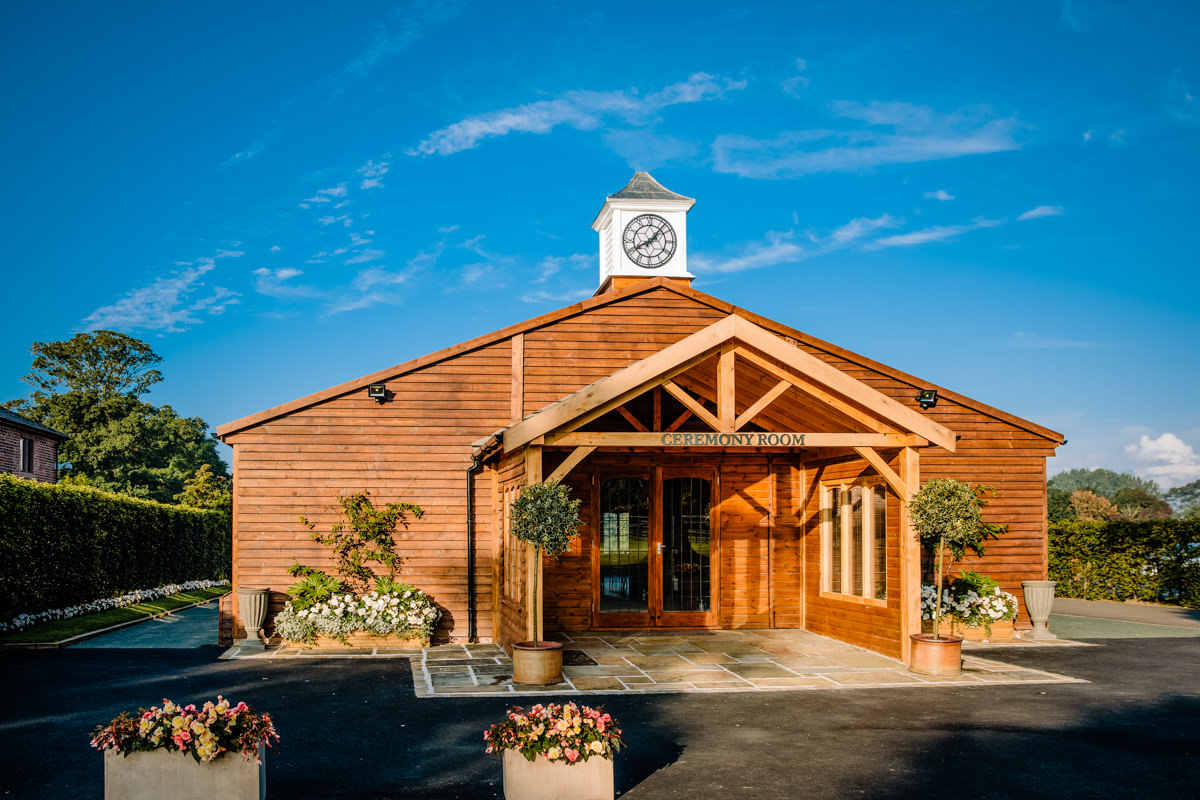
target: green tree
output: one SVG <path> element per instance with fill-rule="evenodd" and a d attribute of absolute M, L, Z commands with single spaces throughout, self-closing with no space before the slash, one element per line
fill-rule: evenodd
<path fill-rule="evenodd" d="M 161 373 L 153 367 L 162 360 L 149 346 L 137 339 L 114 331 L 99 330 L 92 333 L 79 333 L 67 341 L 35 342 L 30 349 L 34 356 L 31 373 L 21 380 L 34 388 L 36 396 L 95 390 L 103 400 L 121 395 L 136 397 L 148 392 L 152 385 L 163 380 Z"/>
<path fill-rule="evenodd" d="M 232 511 L 231 481 L 223 475 L 219 475 L 214 472 L 211 464 L 205 463 L 189 478 L 185 482 L 183 491 L 174 497 L 182 505 L 200 508 L 221 510 L 228 514 Z"/>
<path fill-rule="evenodd" d="M 578 515 L 580 501 L 570 499 L 568 487 L 550 481 L 523 486 L 519 496 L 510 504 L 510 517 L 511 531 L 516 538 L 534 546 L 538 552 L 535 564 L 536 573 L 531 586 L 531 605 L 535 608 L 533 642 L 540 642 L 542 634 L 542 615 L 536 587 L 541 583 L 542 555 L 555 559 L 569 549 L 571 539 L 576 536 L 582 523 Z"/>
<path fill-rule="evenodd" d="M 155 406 L 138 398 L 163 376 L 152 366 L 161 360 L 147 345 L 132 337 L 108 331 L 99 331 L 93 334 L 79 334 L 64 342 L 35 343 L 31 349 L 35 356 L 32 371 L 23 380 L 35 389 L 29 398 L 3 404 L 30 418 L 69 435 L 59 449 L 60 477 L 75 482 L 85 482 L 98 488 L 171 504 L 184 489 L 185 482 L 207 464 L 213 476 L 229 477 L 204 420 L 179 416 L 169 405 Z"/>
<path fill-rule="evenodd" d="M 1102 468 L 1091 469 L 1077 468 L 1056 475 L 1049 479 L 1048 487 L 1068 492 L 1074 492 L 1080 490 L 1089 490 L 1100 496 L 1111 499 L 1119 490 L 1128 488 L 1140 490 L 1154 498 L 1159 499 L 1163 497 L 1162 489 L 1154 480 L 1141 478 L 1130 473 L 1120 473 Z"/>
<path fill-rule="evenodd" d="M 923 484 L 910 500 L 909 507 L 910 518 L 919 543 L 936 558 L 935 576 L 936 596 L 933 628 L 936 633 L 943 615 L 942 599 L 944 575 L 952 569 L 954 562 L 963 558 L 968 550 L 980 556 L 984 554 L 983 543 L 987 540 L 997 538 L 1007 527 L 983 522 L 982 511 L 986 503 L 985 494 L 996 494 L 994 487 L 974 486 L 952 479 L 933 479 Z"/>
<path fill-rule="evenodd" d="M 1130 521 L 1145 521 L 1165 519 L 1171 518 L 1173 514 L 1172 507 L 1166 500 L 1153 497 L 1140 489 L 1124 488 L 1117 491 L 1111 499 L 1123 518 Z"/>
<path fill-rule="evenodd" d="M 1070 520 L 1075 518 L 1070 502 L 1071 493 L 1058 489 L 1048 487 L 1047 498 L 1048 521 L 1052 523 Z"/>
<path fill-rule="evenodd" d="M 1173 488 L 1166 493 L 1165 498 L 1171 505 L 1176 514 L 1182 518 L 1195 518 L 1200 517 L 1200 479 L 1182 486 Z"/>

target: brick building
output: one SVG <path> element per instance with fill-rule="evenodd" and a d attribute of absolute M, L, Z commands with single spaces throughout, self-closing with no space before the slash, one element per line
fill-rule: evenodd
<path fill-rule="evenodd" d="M 57 482 L 58 450 L 60 443 L 67 439 L 66 435 L 52 428 L 43 425 L 6 409 L 0 408 L 0 470 L 20 477 L 52 483 Z"/>

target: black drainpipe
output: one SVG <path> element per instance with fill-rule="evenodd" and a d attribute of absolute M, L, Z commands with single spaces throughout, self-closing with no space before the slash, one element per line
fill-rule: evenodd
<path fill-rule="evenodd" d="M 475 595 L 473 583 L 475 570 L 474 489 L 474 473 L 479 467 L 481 463 L 481 455 L 477 452 L 472 455 L 472 462 L 466 471 L 467 514 L 466 519 L 467 561 L 467 593 L 468 615 L 468 642 L 473 644 L 476 640 L 476 618 Z"/>

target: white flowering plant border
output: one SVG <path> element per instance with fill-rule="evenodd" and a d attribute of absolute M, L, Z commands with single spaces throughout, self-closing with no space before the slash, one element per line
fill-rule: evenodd
<path fill-rule="evenodd" d="M 942 605 L 943 615 L 951 618 L 952 626 L 957 625 L 970 628 L 983 628 L 987 635 L 991 636 L 991 625 L 997 622 L 1015 620 L 1018 613 L 1018 602 L 1015 596 L 995 586 L 991 592 L 981 592 L 961 582 L 956 582 L 953 586 L 943 589 Z M 921 612 L 923 620 L 932 621 L 935 615 L 936 597 L 936 585 L 922 584 Z"/>
<path fill-rule="evenodd" d="M 309 643 L 322 634 L 344 642 L 348 635 L 361 632 L 380 637 L 392 635 L 407 639 L 417 639 L 428 645 L 440 616 L 440 611 L 432 599 L 420 589 L 404 583 L 391 592 L 373 591 L 366 595 L 338 594 L 304 608 L 298 608 L 295 602 L 288 602 L 274 620 L 275 633 L 287 641 Z"/>
<path fill-rule="evenodd" d="M 66 608 L 46 610 L 36 614 L 20 614 L 9 622 L 0 622 L 0 633 L 20 630 L 42 622 L 65 620 L 80 616 L 164 598 L 182 592 L 231 584 L 229 580 L 200 580 L 186 582 L 179 584 L 167 584 L 156 588 L 135 590 L 116 597 L 100 599 Z"/>

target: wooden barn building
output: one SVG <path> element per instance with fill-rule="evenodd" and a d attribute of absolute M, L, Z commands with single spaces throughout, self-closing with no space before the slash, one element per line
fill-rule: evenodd
<path fill-rule="evenodd" d="M 1019 597 L 1021 580 L 1046 578 L 1046 460 L 1063 440 L 1058 433 L 694 290 L 687 267 L 686 215 L 693 203 L 638 172 L 624 189 L 608 198 L 593 225 L 600 239 L 600 287 L 588 300 L 224 425 L 217 434 L 234 449 L 234 584 L 272 589 L 271 614 L 283 606 L 291 563 L 330 564 L 298 517 L 329 527 L 336 496 L 367 489 L 378 502 L 409 501 L 427 512 L 399 534 L 404 579 L 428 591 L 444 611 L 436 639 L 504 643 L 527 640 L 531 618 L 529 553 L 506 529 L 508 505 L 525 484 L 554 478 L 569 487 L 585 523 L 571 551 L 543 566 L 544 629 L 800 628 L 906 659 L 910 633 L 920 631 L 921 557 L 905 511 L 905 499 L 927 478 L 950 477 L 997 488 L 984 518 L 1009 528 L 972 567 L 993 577 Z M 222 611 L 224 641 L 243 636 L 231 597 Z"/>

